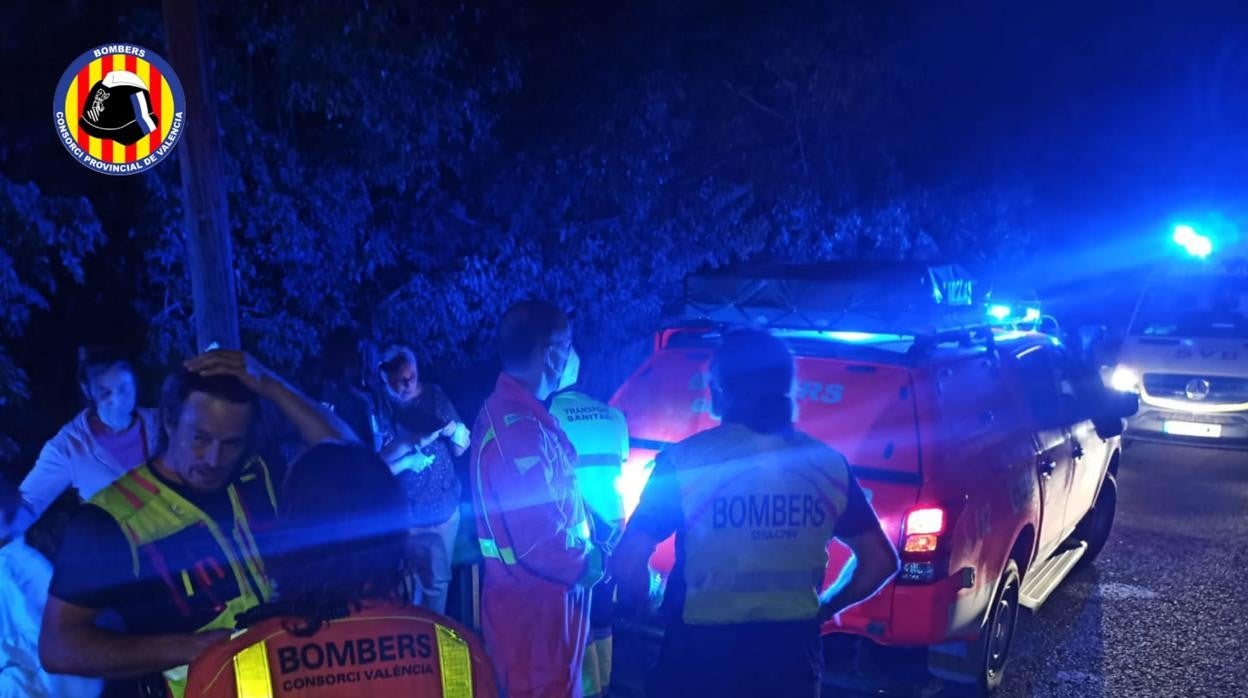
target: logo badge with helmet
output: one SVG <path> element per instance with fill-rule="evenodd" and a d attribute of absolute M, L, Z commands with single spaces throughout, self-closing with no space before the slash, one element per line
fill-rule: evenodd
<path fill-rule="evenodd" d="M 94 171 L 112 175 L 129 175 L 147 170 L 168 156 L 176 145 L 183 131 L 185 98 L 180 82 L 169 64 L 153 52 L 133 44 L 120 43 L 99 46 L 79 56 L 63 74 L 53 100 L 53 116 L 59 139 L 76 161 Z"/>

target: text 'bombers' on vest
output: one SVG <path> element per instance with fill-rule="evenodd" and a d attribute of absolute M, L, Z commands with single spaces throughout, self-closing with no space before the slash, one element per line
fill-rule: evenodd
<path fill-rule="evenodd" d="M 280 673 L 284 675 L 298 671 L 314 671 L 324 668 L 364 666 L 380 661 L 393 662 L 408 659 L 426 659 L 432 656 L 433 639 L 429 634 L 400 634 L 350 639 L 342 642 L 310 642 L 297 646 L 282 646 L 277 650 Z"/>
<path fill-rule="evenodd" d="M 712 505 L 712 524 L 714 528 L 810 527 L 821 527 L 826 522 L 827 514 L 823 498 L 806 494 L 751 494 L 714 498 Z"/>

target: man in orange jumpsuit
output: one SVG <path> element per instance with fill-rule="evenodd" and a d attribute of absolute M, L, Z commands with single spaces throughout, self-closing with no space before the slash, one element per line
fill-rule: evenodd
<path fill-rule="evenodd" d="M 543 403 L 553 393 L 576 382 L 579 364 L 566 315 L 548 302 L 526 301 L 511 306 L 500 323 L 498 341 L 503 370 L 473 429 L 474 441 L 470 474 L 476 511 L 476 528 L 485 563 L 482 603 L 483 633 L 504 693 L 511 698 L 580 698 L 582 665 L 590 618 L 590 588 L 603 577 L 605 554 L 591 542 L 589 518 L 574 475 L 576 452 Z"/>

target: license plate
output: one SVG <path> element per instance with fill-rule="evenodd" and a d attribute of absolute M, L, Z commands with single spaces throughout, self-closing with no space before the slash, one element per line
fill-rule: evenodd
<path fill-rule="evenodd" d="M 1163 422 L 1163 431 L 1168 434 L 1180 436 L 1211 438 L 1220 438 L 1222 431 L 1222 425 L 1179 421 L 1168 421 Z"/>

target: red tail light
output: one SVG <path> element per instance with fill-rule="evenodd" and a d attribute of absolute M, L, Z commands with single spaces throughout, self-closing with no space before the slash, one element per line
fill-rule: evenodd
<path fill-rule="evenodd" d="M 909 553 L 925 554 L 935 552 L 937 548 L 940 534 L 944 533 L 945 519 L 945 513 L 942 508 L 934 507 L 912 510 L 905 518 L 903 553 Z"/>
<path fill-rule="evenodd" d="M 943 509 L 938 507 L 933 507 L 913 510 L 906 516 L 905 531 L 907 535 L 927 534 L 936 535 L 943 533 L 945 521 L 945 513 Z"/>
<path fill-rule="evenodd" d="M 925 507 L 909 511 L 904 520 L 902 556 L 902 571 L 897 580 L 904 583 L 929 583 L 936 580 L 940 559 L 937 554 L 940 538 L 945 531 L 947 517 L 945 509 L 941 507 Z"/>

